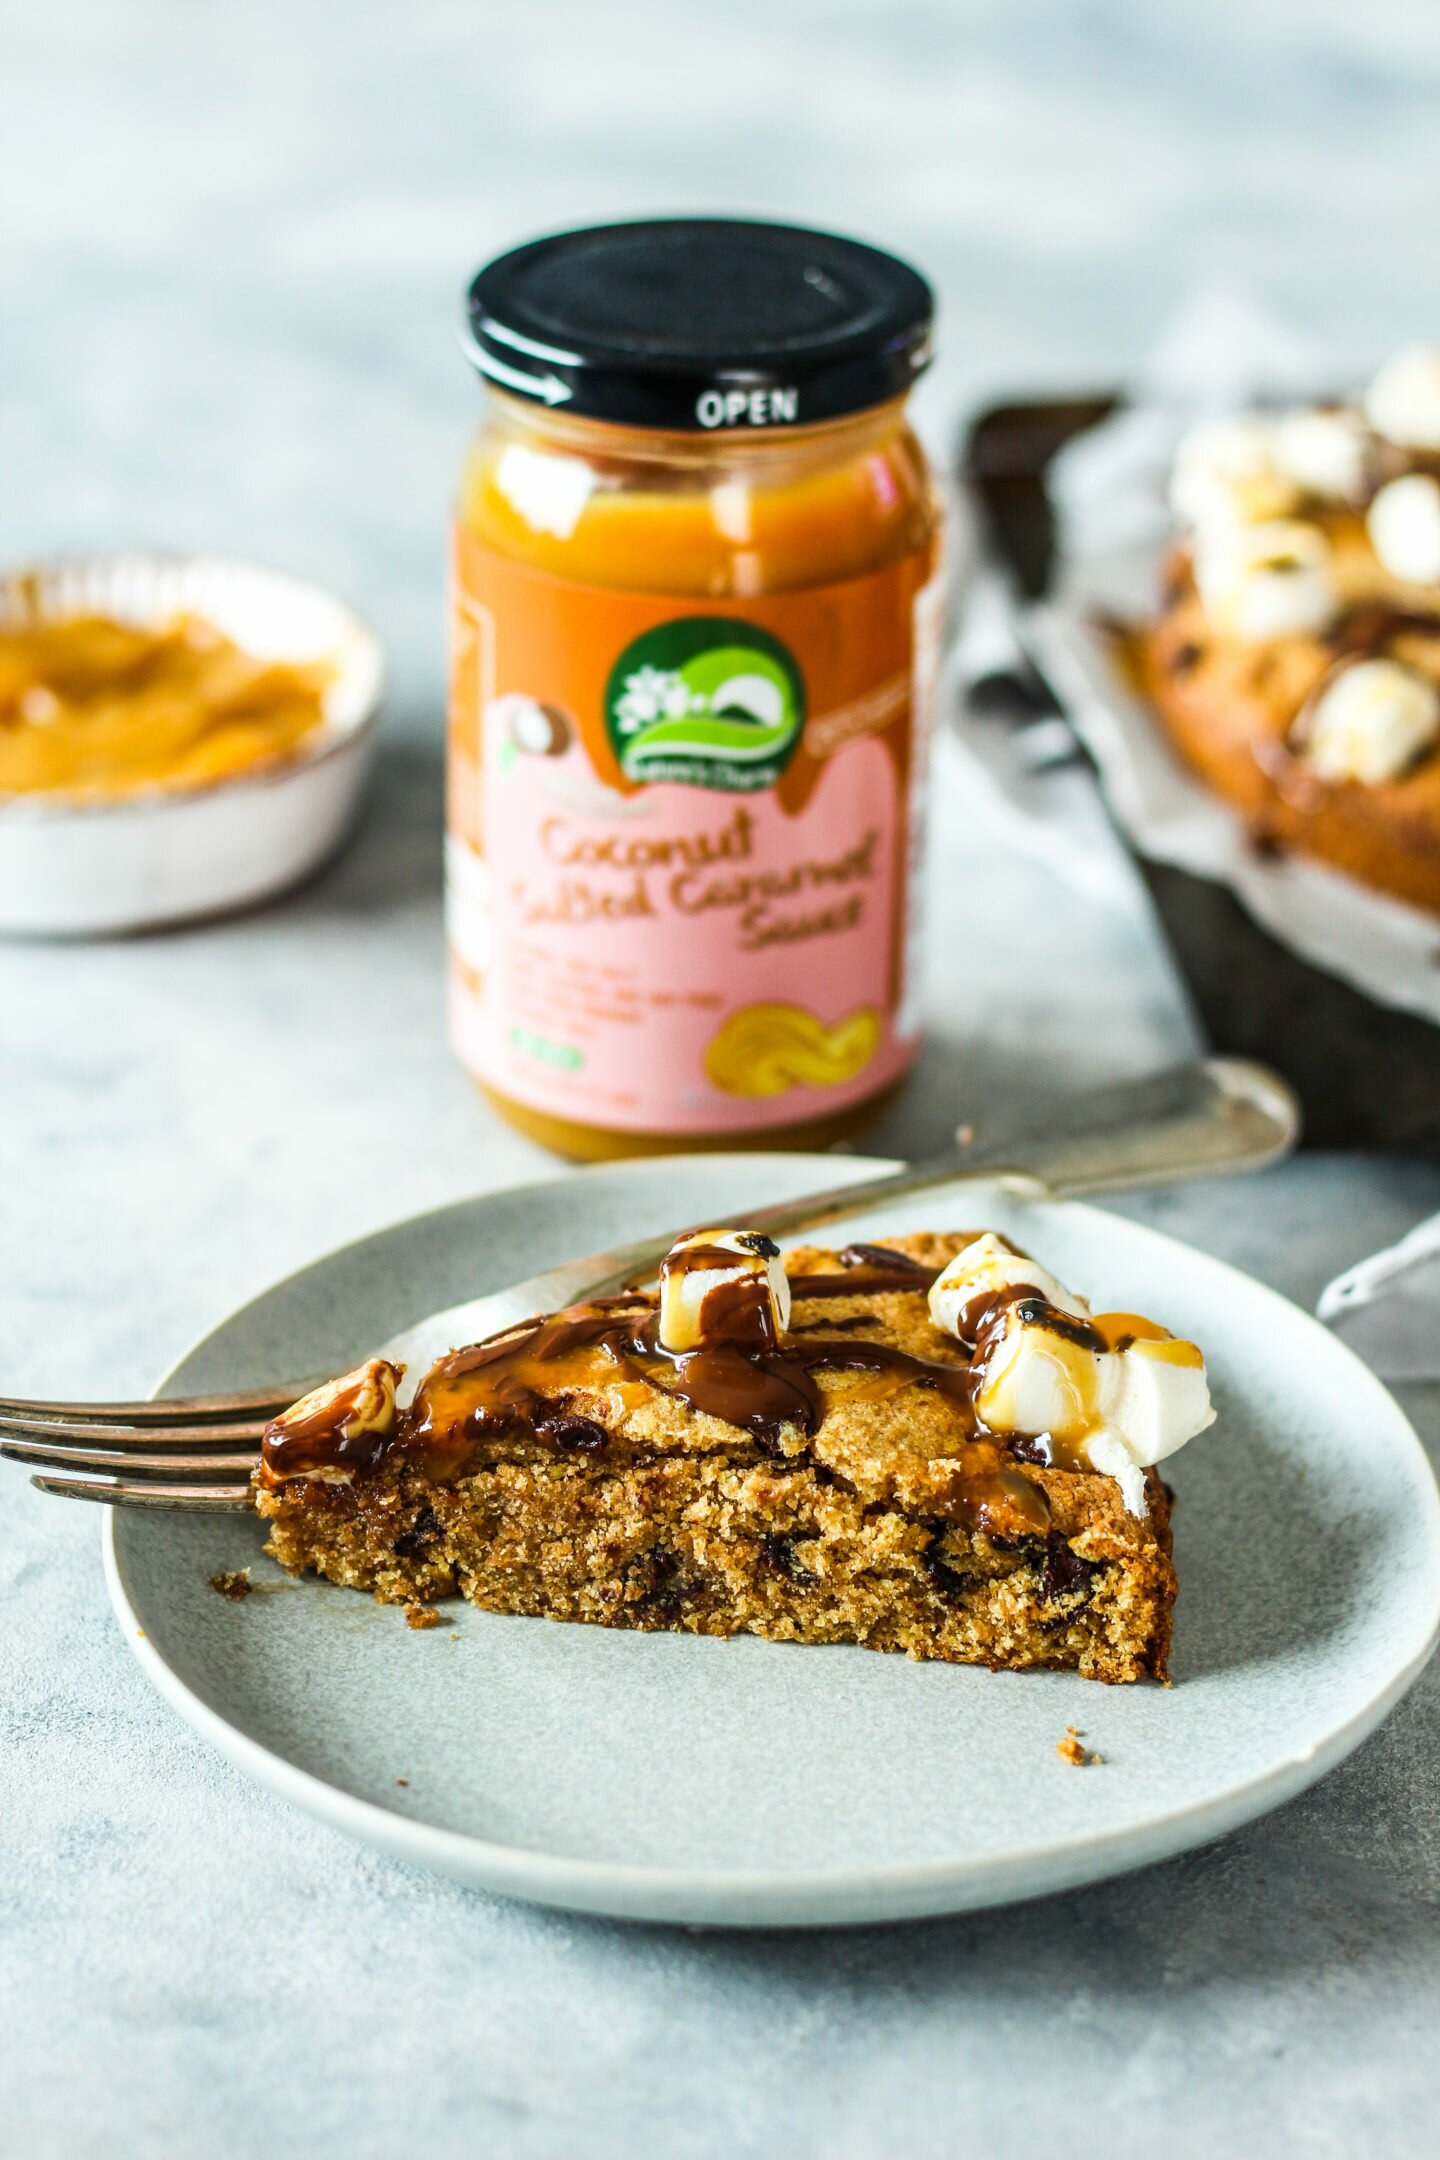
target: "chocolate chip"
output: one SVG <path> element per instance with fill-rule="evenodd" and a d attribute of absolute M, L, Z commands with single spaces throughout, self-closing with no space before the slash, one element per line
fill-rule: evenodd
<path fill-rule="evenodd" d="M 1178 674 L 1190 672 L 1203 657 L 1203 648 L 1193 640 L 1186 640 L 1177 647 L 1169 657 L 1167 665 L 1170 672 Z"/>
<path fill-rule="evenodd" d="M 605 1449 L 609 1437 L 604 1428 L 595 1421 L 579 1415 L 567 1414 L 547 1421 L 536 1429 L 560 1452 L 593 1454 Z"/>
<path fill-rule="evenodd" d="M 737 1245 L 763 1258 L 777 1257 L 780 1249 L 777 1243 L 765 1233 L 749 1231 L 739 1233 L 736 1238 Z"/>
<path fill-rule="evenodd" d="M 656 1544 L 635 1557 L 626 1568 L 626 1582 L 638 1595 L 634 1601 L 645 1609 L 663 1617 L 673 1616 L 703 1591 L 703 1578 L 688 1569 L 679 1555 L 667 1547 Z"/>
<path fill-rule="evenodd" d="M 421 1560 L 427 1556 L 441 1530 L 441 1524 L 434 1510 L 428 1506 L 421 1509 L 414 1521 L 393 1543 L 392 1550 L 395 1556 L 407 1560 Z"/>
<path fill-rule="evenodd" d="M 1090 1562 L 1076 1552 L 1058 1532 L 1052 1531 L 1047 1540 L 1040 1572 L 1042 1600 L 1048 1604 L 1078 1594 L 1082 1602 L 1087 1601 L 1092 1593 L 1093 1579 L 1099 1571 L 1098 1563 Z"/>
<path fill-rule="evenodd" d="M 1283 840 L 1274 832 L 1261 825 L 1251 826 L 1246 836 L 1250 851 L 1259 861 L 1278 861 L 1284 858 L 1287 851 Z"/>
<path fill-rule="evenodd" d="M 760 1539 L 761 1555 L 764 1562 L 775 1574 L 798 1586 L 813 1585 L 817 1578 L 798 1560 L 796 1549 L 801 1533 L 764 1533 Z"/>
<path fill-rule="evenodd" d="M 978 1578 L 952 1566 L 940 1550 L 945 1532 L 936 1534 L 922 1556 L 921 1564 L 933 1588 L 946 1598 L 961 1598 L 969 1594 Z"/>

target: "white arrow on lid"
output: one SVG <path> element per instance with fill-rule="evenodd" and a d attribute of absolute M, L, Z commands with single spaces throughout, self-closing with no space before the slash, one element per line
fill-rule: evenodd
<path fill-rule="evenodd" d="M 503 362 L 487 351 L 468 330 L 463 332 L 461 342 L 474 365 L 488 378 L 523 395 L 540 400 L 550 406 L 569 401 L 573 394 L 569 386 L 552 372 L 538 376 Z"/>

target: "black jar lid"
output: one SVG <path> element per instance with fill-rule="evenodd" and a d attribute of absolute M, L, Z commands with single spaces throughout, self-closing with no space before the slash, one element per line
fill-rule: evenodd
<path fill-rule="evenodd" d="M 904 394 L 929 361 L 933 295 L 924 278 L 900 260 L 854 240 L 786 225 L 723 219 L 664 219 L 591 228 L 554 235 L 513 250 L 482 268 L 469 288 L 467 349 L 478 370 L 500 389 L 568 413 L 640 427 L 699 432 L 765 430 L 808 425 L 859 411 Z"/>

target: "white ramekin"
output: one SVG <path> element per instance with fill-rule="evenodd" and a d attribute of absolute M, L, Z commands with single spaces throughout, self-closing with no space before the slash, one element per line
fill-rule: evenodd
<path fill-rule="evenodd" d="M 372 754 L 383 679 L 379 642 L 360 620 L 324 590 L 268 569 L 222 560 L 133 554 L 41 565 L 0 574 L 0 630 L 35 620 L 98 614 L 128 623 L 159 626 L 181 612 L 200 615 L 246 651 L 259 657 L 333 665 L 322 728 L 296 756 L 276 766 L 186 790 L 153 789 L 98 804 L 74 804 L 41 795 L 0 796 L 0 935 L 84 936 L 146 929 L 255 905 L 300 881 L 338 847 L 354 821 Z"/>

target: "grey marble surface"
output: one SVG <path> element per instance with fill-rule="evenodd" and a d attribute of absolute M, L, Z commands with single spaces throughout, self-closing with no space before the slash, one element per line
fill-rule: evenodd
<path fill-rule="evenodd" d="M 548 223 L 669 206 L 770 210 L 856 228 L 913 252 L 938 279 L 947 339 L 922 415 L 936 445 L 987 387 L 1112 376 L 1197 277 L 1236 280 L 1280 305 L 1349 367 L 1437 320 L 1435 259 L 1413 237 L 1440 206 L 1440 21 L 1427 5 L 1041 5 L 1038 0 L 739 0 L 723 13 L 675 0 L 246 4 L 219 11 L 146 0 L 0 0 L 0 559 L 137 541 L 245 552 L 326 579 L 373 616 L 391 655 L 395 690 L 369 819 L 347 858 L 287 905 L 244 921 L 108 946 L 0 949 L 0 1372 L 15 1391 L 121 1391 L 148 1384 L 193 1335 L 272 1277 L 394 1216 L 551 1167 L 481 1108 L 441 1037 L 438 828 L 443 530 L 452 471 L 475 401 L 453 341 L 457 288 L 480 255 Z M 1364 1750 L 1308 1797 L 1209 1852 L 1037 1907 L 900 1931 L 746 1940 L 622 1929 L 502 1906 L 360 1853 L 247 1786 L 152 1698 L 107 1615 L 92 1516 L 39 1498 L 14 1474 L 0 1488 L 0 2149 L 71 2160 L 122 2152 L 329 2154 L 1024 2155 L 1100 2141 L 1112 2152 L 1416 2150 L 1433 2128 L 1440 1852 L 1434 1672 Z M 931 948 L 932 1047 L 913 1088 L 868 1144 L 903 1152 L 1079 1081 L 1146 1068 L 1185 1047 L 1184 1019 L 1125 906 L 1088 902 L 1003 847 L 948 762 L 939 776 Z M 1440 1176 L 1389 1163 L 1304 1161 L 1239 1191 L 1210 1186 L 1132 1205 L 1309 1301 L 1327 1275 L 1440 1204 Z M 1423 1391 L 1412 1406 L 1433 1442 L 1440 1406 Z"/>

